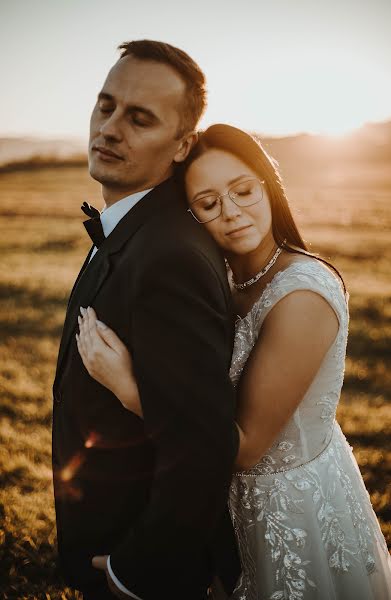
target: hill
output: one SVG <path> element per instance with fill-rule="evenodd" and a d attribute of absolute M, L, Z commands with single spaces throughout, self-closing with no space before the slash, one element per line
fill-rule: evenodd
<path fill-rule="evenodd" d="M 381 190 L 391 190 L 391 122 L 368 124 L 348 135 L 340 136 L 324 136 L 304 134 L 285 138 L 264 138 L 257 136 L 262 142 L 266 150 L 279 162 L 284 180 L 289 182 L 289 186 L 300 187 L 335 187 L 347 189 L 357 188 Z"/>
<path fill-rule="evenodd" d="M 325 136 L 305 134 L 276 138 L 253 133 L 261 141 L 265 148 L 279 163 L 284 181 L 289 182 L 289 187 L 334 188 L 374 190 L 391 190 L 391 121 L 367 124 L 350 134 L 342 136 Z M 0 138 L 0 172 L 54 166 L 85 165 L 87 160 L 86 153 L 87 143 L 79 139 L 52 140 L 28 137 L 18 138 Z"/>
<path fill-rule="evenodd" d="M 86 143 L 76 138 L 71 138 L 62 140 L 56 139 L 48 139 L 33 137 L 5 137 L 0 139 L 0 172 L 24 169 L 39 168 L 43 166 L 59 165 L 82 164 L 86 164 Z"/>

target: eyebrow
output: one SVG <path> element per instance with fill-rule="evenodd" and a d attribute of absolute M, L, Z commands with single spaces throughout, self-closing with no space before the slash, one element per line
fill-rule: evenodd
<path fill-rule="evenodd" d="M 137 112 L 142 113 L 149 117 L 156 122 L 160 122 L 160 120 L 154 112 L 147 108 L 139 105 L 135 105 L 131 104 L 126 107 L 126 113 L 132 113 Z M 111 94 L 104 92 L 100 92 L 98 95 L 98 100 L 104 100 L 112 102 L 115 102 L 115 98 Z"/>
<path fill-rule="evenodd" d="M 199 192 L 196 194 L 191 202 L 191 204 L 197 200 L 199 196 L 202 196 L 206 194 L 214 194 L 218 195 L 216 191 L 216 190 L 209 188 Z M 228 182 L 228 187 L 232 186 L 235 183 L 245 177 L 251 177 L 251 175 L 247 174 L 243 174 L 236 177 Z"/>

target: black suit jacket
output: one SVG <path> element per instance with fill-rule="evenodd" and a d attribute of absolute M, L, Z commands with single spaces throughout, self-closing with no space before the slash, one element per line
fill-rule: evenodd
<path fill-rule="evenodd" d="M 84 590 L 100 580 L 100 573 L 90 566 L 94 554 L 110 554 L 112 567 L 119 580 L 143 600 L 170 599 L 200 600 L 215 574 L 219 573 L 229 593 L 240 571 L 233 533 L 226 506 L 228 490 L 239 440 L 234 422 L 234 395 L 228 375 L 233 339 L 233 324 L 230 293 L 220 252 L 205 230 L 188 214 L 182 186 L 172 177 L 147 194 L 119 223 L 90 262 L 88 255 L 71 293 L 62 336 L 54 385 L 53 444 L 54 483 L 59 555 L 67 583 Z M 79 307 L 93 306 L 99 318 L 117 332 L 132 354 L 145 420 L 126 410 L 110 391 L 91 378 L 81 362 L 75 340 Z"/>

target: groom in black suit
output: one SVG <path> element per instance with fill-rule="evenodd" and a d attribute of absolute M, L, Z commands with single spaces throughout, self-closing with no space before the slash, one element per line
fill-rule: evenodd
<path fill-rule="evenodd" d="M 85 208 L 91 218 L 84 223 L 94 242 L 71 293 L 61 342 L 54 386 L 53 465 L 59 556 L 67 584 L 84 592 L 84 599 L 137 598 L 144 600 L 203 600 L 213 579 L 217 577 L 230 595 L 240 570 L 226 502 L 239 439 L 234 421 L 234 396 L 228 376 L 233 337 L 230 295 L 222 256 L 205 230 L 187 212 L 183 185 L 174 173 L 174 166 L 185 159 L 196 137 L 193 131 L 205 106 L 205 81 L 201 70 L 187 54 L 167 44 L 145 40 L 122 44 L 120 58 L 108 74 L 91 117 L 89 164 L 91 176 L 102 184 L 105 208 L 101 215 L 89 207 Z M 80 307 L 93 306 L 99 318 L 116 331 L 131 352 L 145 420 L 126 410 L 111 392 L 91 378 L 82 363 L 75 340 Z"/>

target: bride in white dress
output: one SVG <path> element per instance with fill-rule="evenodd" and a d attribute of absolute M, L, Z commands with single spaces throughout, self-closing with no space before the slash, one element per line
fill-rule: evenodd
<path fill-rule="evenodd" d="M 222 249 L 228 261 L 237 316 L 235 340 L 230 375 L 238 394 L 238 422 L 240 446 L 230 492 L 229 505 L 239 547 L 243 570 L 231 600 L 391 600 L 391 560 L 356 461 L 335 417 L 343 381 L 348 325 L 347 295 L 343 281 L 333 267 L 308 252 L 293 220 L 275 163 L 252 137 L 228 125 L 214 125 L 204 132 L 187 161 L 185 177 L 190 212 L 211 234 Z M 98 381 L 113 391 L 129 410 L 142 414 L 128 352 L 112 329 L 97 327 L 95 312 L 91 309 L 81 321 L 78 345 L 85 366 Z M 91 358 L 90 345 L 94 337 L 100 341 L 100 351 Z M 117 386 L 123 380 L 123 393 Z"/>

